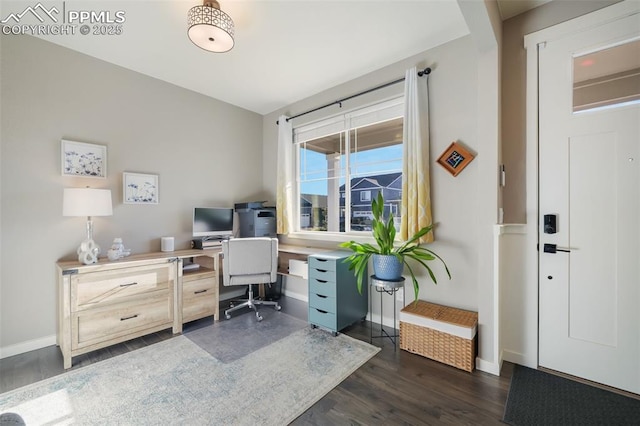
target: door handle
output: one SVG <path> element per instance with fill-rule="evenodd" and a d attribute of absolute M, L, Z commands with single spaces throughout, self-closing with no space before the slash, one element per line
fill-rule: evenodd
<path fill-rule="evenodd" d="M 546 253 L 550 253 L 554 254 L 557 252 L 570 252 L 571 250 L 567 248 L 558 248 L 556 244 L 551 244 L 545 243 L 543 247 L 543 251 Z"/>

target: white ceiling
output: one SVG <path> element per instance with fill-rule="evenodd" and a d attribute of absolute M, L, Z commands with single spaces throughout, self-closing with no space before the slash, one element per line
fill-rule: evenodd
<path fill-rule="evenodd" d="M 235 24 L 235 47 L 228 53 L 213 53 L 202 50 L 191 43 L 187 36 L 186 17 L 190 7 L 201 4 L 201 0 L 122 1 L 112 0 L 77 1 L 67 0 L 64 4 L 65 10 L 124 11 L 126 18 L 121 35 L 81 35 L 78 30 L 75 35 L 41 36 L 49 41 L 261 114 L 265 114 L 385 66 L 470 33 L 456 0 L 422 0 L 402 1 L 352 0 L 348 1 L 262 0 L 220 0 L 221 9 L 231 16 Z M 36 1 L 3 1 L 1 14 L 4 19 L 9 12 L 18 13 Z M 530 2 L 519 0 L 499 0 L 525 7 L 531 7 Z M 64 2 L 44 1 L 44 5 L 60 4 Z"/>
<path fill-rule="evenodd" d="M 498 3 L 502 19 L 505 20 L 515 16 L 529 10 L 542 5 L 551 1 L 552 0 L 498 0 Z"/>

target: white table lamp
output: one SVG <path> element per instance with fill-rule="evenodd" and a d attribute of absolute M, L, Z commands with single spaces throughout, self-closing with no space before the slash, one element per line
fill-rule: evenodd
<path fill-rule="evenodd" d="M 81 244 L 77 250 L 78 259 L 81 263 L 88 264 L 96 263 L 100 252 L 100 248 L 93 240 L 93 224 L 91 218 L 93 216 L 112 216 L 112 210 L 111 190 L 105 189 L 96 189 L 95 188 L 65 188 L 63 195 L 63 216 L 74 216 L 76 217 L 87 216 L 87 238 Z"/>

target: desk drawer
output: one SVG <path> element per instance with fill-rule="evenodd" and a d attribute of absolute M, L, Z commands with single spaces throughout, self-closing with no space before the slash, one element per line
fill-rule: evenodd
<path fill-rule="evenodd" d="M 125 268 L 74 275 L 71 279 L 71 311 L 74 312 L 119 302 L 140 294 L 162 290 L 168 291 L 173 279 L 170 275 L 171 269 L 168 264 L 156 264 L 144 266 Z"/>
<path fill-rule="evenodd" d="M 319 326 L 327 328 L 333 331 L 337 331 L 336 313 L 328 312 L 319 309 L 310 307 L 309 310 L 309 323 Z"/>
<path fill-rule="evenodd" d="M 182 308 L 183 322 L 187 322 L 215 314 L 215 309 L 217 301 L 214 284 L 215 282 L 213 278 L 205 278 L 183 282 L 182 303 Z"/>
<path fill-rule="evenodd" d="M 313 294 L 313 293 L 336 298 L 336 282 L 330 281 L 320 280 L 316 278 L 310 277 L 308 281 L 309 283 L 309 294 Z"/>
<path fill-rule="evenodd" d="M 164 324 L 171 327 L 173 319 L 173 299 L 167 291 L 162 291 L 154 294 L 143 301 L 138 300 L 134 303 L 127 302 L 116 304 L 105 309 L 96 309 L 82 311 L 73 315 L 72 331 L 73 335 L 72 349 L 81 348 L 122 336 L 135 333 L 142 330 Z"/>
<path fill-rule="evenodd" d="M 315 308 L 332 313 L 336 313 L 336 301 L 335 297 L 324 296 L 316 293 L 311 293 L 309 296 L 309 308 Z"/>
<path fill-rule="evenodd" d="M 309 279 L 315 278 L 316 279 L 324 281 L 328 281 L 335 282 L 336 280 L 336 273 L 335 271 L 315 269 L 316 268 L 309 268 Z"/>
<path fill-rule="evenodd" d="M 328 271 L 336 271 L 336 259 L 326 259 L 321 257 L 311 256 L 308 259 L 310 269 L 318 269 Z"/>

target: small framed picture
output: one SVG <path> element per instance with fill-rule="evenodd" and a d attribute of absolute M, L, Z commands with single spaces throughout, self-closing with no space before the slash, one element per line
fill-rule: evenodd
<path fill-rule="evenodd" d="M 438 159 L 437 162 L 455 177 L 474 159 L 474 155 L 472 154 L 460 144 L 454 141 L 449 146 Z"/>
<path fill-rule="evenodd" d="M 98 178 L 107 178 L 107 147 L 102 145 L 92 144 L 61 139 L 61 168 L 63 176 L 85 177 Z"/>
<path fill-rule="evenodd" d="M 123 202 L 126 204 L 158 204 L 159 200 L 158 193 L 159 193 L 158 180 L 159 180 L 158 175 L 123 172 Z"/>

